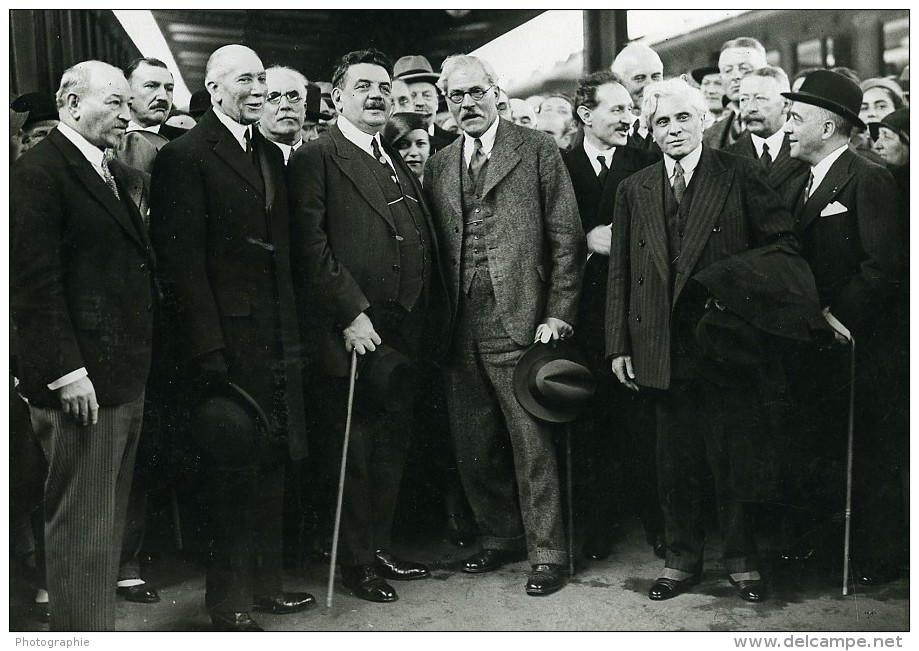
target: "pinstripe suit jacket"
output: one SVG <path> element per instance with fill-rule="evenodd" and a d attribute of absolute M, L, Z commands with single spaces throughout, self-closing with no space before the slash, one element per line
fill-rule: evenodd
<path fill-rule="evenodd" d="M 664 199 L 666 171 L 661 161 L 636 173 L 621 183 L 617 194 L 613 225 L 607 304 L 606 356 L 631 355 L 637 383 L 665 390 L 670 385 L 671 369 L 672 316 L 688 280 L 698 271 L 714 262 L 746 249 L 768 244 L 797 248 L 791 213 L 766 183 L 762 169 L 756 162 L 704 146 L 701 157 L 691 180 L 693 197 L 687 218 L 681 256 L 674 271 L 670 265 Z"/>
<path fill-rule="evenodd" d="M 538 323 L 549 317 L 559 318 L 571 324 L 575 323 L 586 254 L 586 246 L 573 189 L 557 146 L 548 135 L 501 120 L 485 174 L 483 190 L 483 214 L 492 283 L 503 326 L 514 341 L 521 346 L 531 344 Z M 430 159 L 426 171 L 426 188 L 430 197 L 436 232 L 443 248 L 445 274 L 454 320 L 459 301 L 463 227 L 461 176 L 463 169 L 463 138 L 459 138 Z"/>
<path fill-rule="evenodd" d="M 767 177 L 768 184 L 782 197 L 787 207 L 792 211 L 795 204 L 807 182 L 809 167 L 805 162 L 791 158 L 789 142 L 786 135 L 781 146 L 770 167 Z M 733 144 L 727 147 L 725 151 L 748 158 L 758 160 L 750 132 L 746 132 Z"/>

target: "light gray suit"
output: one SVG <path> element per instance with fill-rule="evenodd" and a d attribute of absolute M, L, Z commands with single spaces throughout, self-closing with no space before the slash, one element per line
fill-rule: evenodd
<path fill-rule="evenodd" d="M 566 549 L 561 518 L 557 467 L 551 428 L 523 411 L 513 394 L 512 376 L 516 362 L 533 340 L 537 325 L 550 316 L 574 324 L 587 250 L 572 186 L 556 144 L 547 135 L 500 120 L 492 153 L 476 185 L 466 171 L 462 137 L 431 158 L 425 175 L 451 303 L 451 344 L 445 371 L 447 397 L 461 478 L 481 529 L 484 549 L 520 549 L 525 539 L 531 563 L 565 563 Z"/>

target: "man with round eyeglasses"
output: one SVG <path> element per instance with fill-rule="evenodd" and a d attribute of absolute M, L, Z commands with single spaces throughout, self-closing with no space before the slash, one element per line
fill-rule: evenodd
<path fill-rule="evenodd" d="M 281 149 L 286 165 L 293 151 L 297 150 L 303 144 L 302 129 L 305 119 L 305 101 L 307 81 L 302 74 L 291 68 L 280 66 L 274 66 L 266 69 L 266 84 L 267 88 L 265 96 L 266 106 L 259 127 L 264 136 Z"/>

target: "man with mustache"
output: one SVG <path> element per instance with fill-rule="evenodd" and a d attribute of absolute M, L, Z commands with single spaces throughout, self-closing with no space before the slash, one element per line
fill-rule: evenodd
<path fill-rule="evenodd" d="M 49 463 L 44 490 L 45 543 L 51 631 L 113 630 L 115 625 L 115 591 L 121 542 L 143 414 L 145 388 L 151 359 L 154 259 L 143 218 L 147 205 L 147 178 L 103 153 L 121 141 L 130 117 L 128 103 L 131 92 L 122 71 L 99 61 L 84 61 L 64 71 L 56 98 L 60 124 L 12 166 L 10 180 L 11 249 L 10 314 L 17 330 L 18 390 L 28 401 L 33 429 Z"/>
<path fill-rule="evenodd" d="M 352 351 L 359 356 L 357 386 L 350 433 L 341 524 L 340 555 L 343 584 L 359 598 L 376 602 L 393 602 L 399 597 L 388 581 L 420 580 L 431 575 L 426 565 L 398 558 L 392 551 L 392 525 L 411 434 L 411 419 L 426 323 L 443 296 L 431 223 L 418 180 L 395 150 L 379 137 L 392 109 L 392 64 L 380 50 L 351 51 L 338 61 L 333 77 L 332 98 L 339 114 L 334 127 L 296 152 L 290 162 L 291 240 L 304 341 L 316 380 L 309 388 L 313 402 L 322 406 L 313 447 L 323 482 L 334 497 L 342 451 L 341 442 L 348 410 L 349 375 Z"/>
<path fill-rule="evenodd" d="M 781 94 L 790 90 L 788 77 L 781 68 L 767 66 L 753 71 L 741 79 L 738 98 L 741 121 L 746 131 L 735 143 L 727 147 L 726 151 L 758 160 L 765 171 L 769 185 L 782 197 L 790 211 L 793 207 L 807 178 L 807 164 L 791 157 L 788 139 L 783 130 L 787 117 L 789 102 Z"/>
<path fill-rule="evenodd" d="M 665 158 L 631 176 L 619 186 L 613 220 L 607 300 L 606 353 L 617 379 L 630 390 L 646 394 L 655 404 L 659 496 L 665 524 L 666 549 L 665 568 L 648 592 L 650 600 L 667 600 L 691 588 L 702 576 L 705 535 L 703 523 L 704 484 L 710 471 L 714 479 L 725 569 L 739 597 L 755 603 L 765 598 L 765 586 L 759 573 L 752 536 L 745 523 L 744 500 L 760 486 L 745 474 L 758 457 L 750 452 L 764 437 L 762 405 L 755 376 L 715 364 L 700 352 L 695 329 L 706 311 L 718 308 L 690 278 L 713 263 L 754 247 L 771 245 L 793 254 L 797 249 L 791 214 L 767 185 L 757 163 L 702 145 L 705 104 L 700 92 L 679 78 L 646 86 L 642 112 Z"/>
<path fill-rule="evenodd" d="M 703 139 L 706 144 L 714 148 L 724 149 L 738 140 L 745 129 L 740 115 L 739 98 L 741 80 L 752 71 L 767 66 L 765 48 L 756 38 L 740 37 L 725 42 L 721 48 L 718 65 L 721 76 L 723 91 L 729 102 L 724 109 L 721 117 L 706 130 Z"/>
<path fill-rule="evenodd" d="M 552 428 L 526 411 L 513 396 L 513 366 L 535 339 L 544 343 L 573 335 L 585 253 L 584 240 L 571 184 L 555 142 L 548 135 L 499 119 L 497 78 L 491 66 L 475 56 L 455 55 L 445 60 L 438 85 L 446 96 L 464 135 L 429 160 L 425 185 L 431 199 L 439 241 L 444 248 L 444 267 L 453 314 L 447 339 L 451 345 L 444 368 L 448 407 L 461 478 L 482 535 L 482 550 L 464 561 L 463 572 L 488 573 L 528 553 L 531 569 L 526 586 L 527 595 L 547 595 L 564 587 L 567 549 L 561 515 L 559 483 Z"/>
<path fill-rule="evenodd" d="M 653 162 L 655 158 L 644 150 L 627 146 L 633 118 L 631 95 L 611 71 L 601 71 L 580 79 L 575 98 L 576 118 L 582 125 L 584 140 L 562 155 L 571 178 L 590 257 L 586 265 L 578 318 L 578 337 L 582 348 L 592 360 L 599 387 L 587 411 L 578 421 L 579 433 L 575 438 L 578 462 L 584 472 L 575 473 L 584 483 L 584 505 L 588 511 L 583 521 L 589 523 L 583 554 L 594 561 L 609 556 L 616 501 L 615 478 L 629 472 L 629 468 L 639 468 L 631 482 L 623 482 L 621 486 L 643 486 L 634 491 L 648 540 L 657 549 L 662 549 L 662 525 L 657 498 L 653 461 L 653 432 L 646 432 L 650 425 L 637 420 L 643 411 L 640 400 L 620 386 L 610 372 L 604 353 L 605 304 L 615 195 L 620 182 Z M 624 472 L 613 472 L 618 462 Z M 613 422 L 622 423 L 622 427 L 612 427 Z M 629 453 L 631 448 L 644 454 Z"/>
<path fill-rule="evenodd" d="M 265 137 L 281 149 L 284 158 L 285 166 L 289 161 L 290 157 L 303 143 L 303 125 L 305 120 L 307 88 L 308 83 L 305 77 L 295 69 L 275 65 L 266 70 L 266 109 L 258 126 Z M 318 87 L 314 87 L 314 92 L 319 92 Z"/>
<path fill-rule="evenodd" d="M 240 45 L 227 45 L 213 52 L 206 66 L 206 86 L 213 105 L 190 132 L 163 147 L 155 161 L 152 182 L 151 236 L 159 259 L 165 300 L 164 314 L 175 350 L 170 371 L 189 396 L 210 395 L 233 383 L 249 395 L 265 415 L 267 434 L 263 445 L 243 459 L 226 460 L 215 444 L 199 443 L 214 553 L 207 570 L 206 604 L 216 631 L 262 631 L 248 613 L 253 609 L 280 615 L 300 611 L 314 602 L 309 593 L 281 591 L 283 493 L 286 461 L 307 455 L 300 349 L 290 265 L 287 199 L 283 157 L 278 147 L 267 141 L 255 125 L 263 116 L 267 89 L 265 68 L 255 51 Z"/>
<path fill-rule="evenodd" d="M 139 58 L 132 61 L 125 69 L 125 74 L 130 84 L 133 95 L 131 102 L 131 118 L 126 135 L 116 152 L 118 159 L 130 166 L 148 173 L 152 171 L 153 161 L 158 151 L 169 141 L 185 133 L 185 130 L 165 124 L 173 105 L 174 80 L 165 63 L 155 58 Z"/>

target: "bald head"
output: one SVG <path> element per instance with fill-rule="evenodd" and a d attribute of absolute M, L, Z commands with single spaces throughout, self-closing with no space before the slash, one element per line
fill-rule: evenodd
<path fill-rule="evenodd" d="M 535 110 L 528 102 L 518 98 L 511 98 L 509 101 L 509 106 L 512 121 L 517 125 L 535 129 L 536 127 L 536 114 Z"/>
<path fill-rule="evenodd" d="M 265 68 L 257 54 L 248 47 L 234 44 L 221 47 L 212 54 L 207 63 L 205 79 L 206 87 L 211 96 L 212 106 L 240 124 L 251 124 L 257 122 L 262 116 L 266 86 L 266 73 Z"/>
<path fill-rule="evenodd" d="M 638 43 L 632 43 L 627 45 L 621 50 L 612 63 L 611 70 L 617 76 L 632 98 L 634 110 L 638 115 L 641 109 L 644 89 L 648 84 L 661 81 L 663 77 L 663 64 L 657 53 L 646 45 Z"/>
<path fill-rule="evenodd" d="M 101 149 L 118 147 L 131 117 L 129 103 L 132 95 L 127 81 L 120 69 L 103 62 L 91 60 L 79 63 L 64 72 L 56 98 L 60 119 L 83 136 L 91 144 Z"/>

